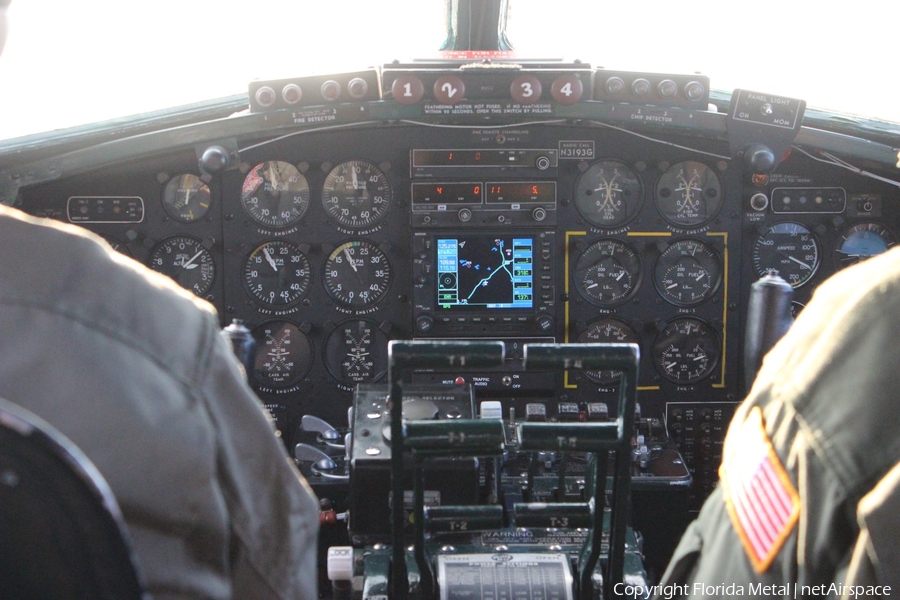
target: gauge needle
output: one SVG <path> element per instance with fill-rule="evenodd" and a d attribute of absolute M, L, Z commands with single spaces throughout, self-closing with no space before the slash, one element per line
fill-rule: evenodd
<path fill-rule="evenodd" d="M 267 261 L 270 265 L 277 273 L 278 267 L 270 253 L 270 248 L 266 247 L 263 251 Z"/>
<path fill-rule="evenodd" d="M 348 248 L 344 248 L 344 253 L 351 267 L 353 268 L 354 272 L 358 272 L 358 271 L 355 260 L 353 258 L 350 254 Z"/>
<path fill-rule="evenodd" d="M 182 268 L 187 269 L 192 269 L 197 268 L 197 265 L 193 264 L 195 260 L 203 254 L 203 249 L 201 249 L 191 258 L 187 261 L 182 264 Z"/>
<path fill-rule="evenodd" d="M 691 360 L 695 361 L 704 360 L 707 358 L 706 355 L 699 355 Z"/>
<path fill-rule="evenodd" d="M 807 264 L 792 256 L 787 257 L 792 261 L 800 265 L 806 269 L 811 269 L 811 266 Z"/>

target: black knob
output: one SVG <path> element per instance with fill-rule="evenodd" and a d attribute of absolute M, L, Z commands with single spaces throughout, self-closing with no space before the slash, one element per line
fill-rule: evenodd
<path fill-rule="evenodd" d="M 421 315 L 416 320 L 416 326 L 417 330 L 424 333 L 429 331 L 432 329 L 434 322 L 432 317 L 428 315 Z"/>
<path fill-rule="evenodd" d="M 767 173 L 772 172 L 777 164 L 774 154 L 770 148 L 762 144 L 752 144 L 745 152 L 744 156 L 747 166 L 757 173 Z"/>
<path fill-rule="evenodd" d="M 219 145 L 214 145 L 206 149 L 201 156 L 200 161 L 200 165 L 201 169 L 210 174 L 214 175 L 225 170 L 228 165 L 230 157 L 228 151 L 223 147 Z"/>

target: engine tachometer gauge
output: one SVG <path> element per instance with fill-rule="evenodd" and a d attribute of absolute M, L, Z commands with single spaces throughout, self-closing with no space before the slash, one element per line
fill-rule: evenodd
<path fill-rule="evenodd" d="M 578 335 L 578 343 L 639 343 L 639 337 L 631 327 L 619 319 L 609 317 L 600 319 L 589 324 L 587 328 Z M 599 371 L 587 370 L 583 373 L 590 379 L 598 383 L 615 383 L 622 377 L 622 371 L 604 370 Z"/>
<path fill-rule="evenodd" d="M 259 164 L 252 168 L 245 178 L 242 186 L 241 201 L 242 206 L 252 221 L 265 228 L 274 229 L 286 228 L 295 224 L 302 219 L 308 208 L 310 196 L 309 186 L 306 177 L 292 164 L 281 161 L 268 161 Z"/>
<path fill-rule="evenodd" d="M 574 283 L 577 290 L 588 302 L 601 307 L 608 307 L 620 304 L 632 297 L 637 290 L 642 277 L 641 261 L 637 254 L 626 243 L 612 239 L 604 239 L 593 243 L 583 252 L 576 262 L 574 276 Z"/>
<path fill-rule="evenodd" d="M 722 182 L 713 169 L 703 163 L 695 161 L 685 161 L 674 164 L 664 172 L 657 183 L 655 199 L 658 210 L 665 220 L 676 226 L 685 227 L 699 227 L 714 218 L 723 203 L 724 198 Z"/>
<path fill-rule="evenodd" d="M 323 279 L 327 293 L 338 303 L 351 308 L 359 309 L 374 305 L 386 295 L 390 286 L 392 275 L 390 263 L 385 253 L 374 244 L 363 240 L 354 240 L 343 243 L 330 253 L 325 263 Z"/>
<path fill-rule="evenodd" d="M 211 197 L 210 190 L 207 184 L 201 180 L 199 176 L 192 174 L 183 174 L 170 179 L 163 189 L 162 202 L 164 210 L 170 218 L 183 223 L 191 223 L 201 220 L 209 211 L 211 204 Z"/>
<path fill-rule="evenodd" d="M 668 323 L 654 343 L 653 352 L 654 363 L 662 376 L 669 381 L 678 384 L 693 384 L 709 376 L 717 366 L 720 356 L 719 341 L 716 333 L 707 323 L 695 318 L 688 317 L 676 319 Z"/>
<path fill-rule="evenodd" d="M 183 287 L 193 292 L 198 296 L 203 296 L 211 289 L 215 276 L 215 261 L 210 251 L 201 244 L 200 240 L 191 236 L 178 235 L 167 238 L 158 243 L 151 249 L 148 260 L 149 267 L 173 279 Z"/>
<path fill-rule="evenodd" d="M 324 349 L 326 369 L 340 383 L 351 386 L 358 383 L 373 382 L 382 378 L 387 370 L 387 353 L 388 337 L 375 322 L 367 320 L 349 320 L 341 323 L 331 332 L 326 340 Z"/>
<path fill-rule="evenodd" d="M 244 284 L 247 291 L 254 299 L 267 306 L 288 306 L 300 300 L 309 289 L 311 280 L 311 269 L 309 260 L 296 244 L 283 240 L 277 240 L 264 243 L 252 251 L 245 261 L 244 272 Z"/>
<path fill-rule="evenodd" d="M 254 327 L 253 336 L 257 343 L 257 348 L 254 366 L 253 379 L 257 384 L 279 388 L 291 387 L 305 376 L 311 366 L 313 358 L 312 346 L 308 337 L 293 323 L 286 321 L 270 321 Z"/>
<path fill-rule="evenodd" d="M 639 213 L 643 200 L 643 188 L 640 178 L 631 168 L 621 162 L 613 160 L 603 160 L 592 165 L 579 177 L 575 191 L 575 206 L 584 219 L 591 224 L 599 227 L 612 228 L 621 226 L 633 219 Z"/>
<path fill-rule="evenodd" d="M 763 277 L 771 270 L 777 271 L 780 277 L 795 288 L 800 287 L 812 278 L 821 263 L 818 243 L 812 233 L 804 226 L 797 223 L 783 222 L 773 226 L 754 243 L 752 259 L 757 276 Z"/>
<path fill-rule="evenodd" d="M 834 250 L 835 266 L 840 269 L 856 264 L 868 258 L 885 252 L 897 243 L 897 237 L 883 225 L 873 222 L 855 224 L 842 233 Z"/>
<path fill-rule="evenodd" d="M 678 306 L 692 306 L 704 302 L 716 292 L 721 282 L 722 266 L 721 261 L 716 251 L 706 243 L 693 239 L 683 239 L 674 242 L 663 251 L 656 262 L 654 276 L 657 289 L 666 300 Z"/>
<path fill-rule="evenodd" d="M 340 225 L 356 229 L 374 225 L 386 216 L 392 197 L 391 186 L 385 174 L 374 164 L 361 160 L 351 160 L 338 165 L 329 172 L 323 185 L 322 202 L 327 213 Z"/>

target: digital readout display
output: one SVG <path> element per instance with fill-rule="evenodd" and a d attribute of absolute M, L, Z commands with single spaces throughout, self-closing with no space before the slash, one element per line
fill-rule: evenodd
<path fill-rule="evenodd" d="M 412 153 L 412 167 L 471 167 L 475 166 L 498 167 L 535 167 L 539 158 L 546 163 L 546 168 L 557 167 L 558 154 L 556 150 L 542 150 L 538 149 L 530 150 L 519 149 L 499 150 L 468 149 L 458 150 L 436 150 L 414 149 Z"/>
<path fill-rule="evenodd" d="M 412 201 L 414 205 L 472 204 L 481 204 L 483 184 L 479 183 L 412 183 Z"/>
<path fill-rule="evenodd" d="M 485 184 L 486 199 L 487 203 L 505 203 L 509 204 L 532 203 L 546 203 L 555 204 L 556 188 L 555 182 L 489 182 Z"/>
<path fill-rule="evenodd" d="M 497 309 L 533 308 L 534 291 L 534 240 L 529 237 L 497 236 L 458 236 L 437 239 L 437 306 L 442 309 L 478 308 Z"/>

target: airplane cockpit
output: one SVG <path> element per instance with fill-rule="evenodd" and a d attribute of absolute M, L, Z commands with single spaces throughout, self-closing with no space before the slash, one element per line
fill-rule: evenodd
<path fill-rule="evenodd" d="M 326 598 L 641 598 L 659 580 L 683 532 L 717 484 L 728 423 L 750 386 L 764 354 L 830 276 L 896 245 L 900 231 L 900 124 L 833 114 L 773 89 L 718 88 L 715 79 L 701 73 L 620 69 L 579 60 L 522 56 L 504 26 L 516 0 L 446 1 L 447 38 L 440 51 L 341 71 L 296 73 L 250 81 L 244 93 L 204 104 L 0 142 L 0 201 L 32 215 L 87 228 L 123 254 L 171 278 L 214 306 L 246 369 L 251 387 L 274 421 L 281 441 L 320 501 L 319 591 Z"/>

